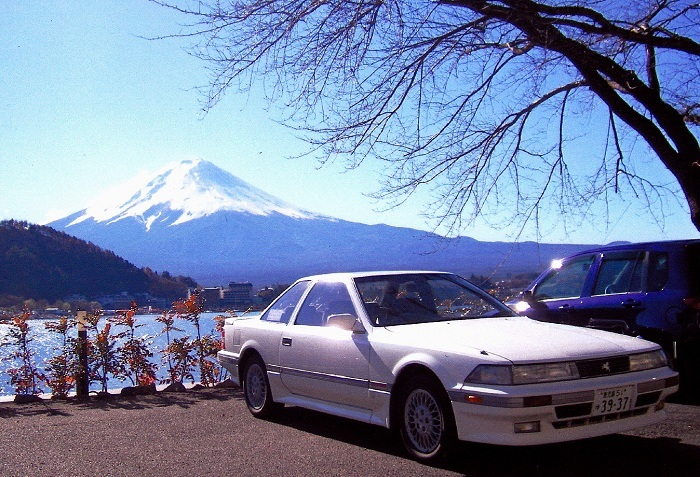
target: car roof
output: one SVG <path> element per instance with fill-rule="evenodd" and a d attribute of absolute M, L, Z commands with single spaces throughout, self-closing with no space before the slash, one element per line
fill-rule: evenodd
<path fill-rule="evenodd" d="M 387 270 L 383 271 L 346 272 L 340 272 L 314 275 L 301 278 L 297 281 L 307 280 L 318 281 L 346 281 L 361 277 L 368 277 L 390 275 L 426 274 L 448 274 L 453 275 L 452 273 L 448 272 L 432 270 Z"/>
<path fill-rule="evenodd" d="M 691 244 L 700 244 L 700 239 L 686 239 L 682 240 L 655 241 L 632 243 L 634 242 L 624 243 L 614 243 L 581 251 L 570 256 L 576 256 L 594 252 L 615 251 L 619 250 L 620 251 L 638 249 L 661 250 L 665 250 L 684 247 Z"/>

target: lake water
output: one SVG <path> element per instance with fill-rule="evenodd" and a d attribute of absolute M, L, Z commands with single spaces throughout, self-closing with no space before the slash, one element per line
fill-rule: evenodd
<path fill-rule="evenodd" d="M 166 338 L 162 332 L 164 325 L 155 320 L 161 315 L 135 315 L 136 324 L 141 326 L 137 328 L 136 333 L 139 337 L 145 337 L 153 354 L 151 361 L 159 365 L 158 379 L 164 379 L 167 375 L 167 369 L 161 360 L 162 352 L 167 344 Z M 30 347 L 34 354 L 36 366 L 43 371 L 47 360 L 56 353 L 60 343 L 60 334 L 46 330 L 45 323 L 53 320 L 29 320 L 29 337 L 32 341 Z M 11 347 L 0 347 L 0 396 L 6 396 L 14 394 L 14 388 L 10 384 L 10 377 L 5 371 L 10 367 L 9 363 L 2 361 L 11 351 Z M 202 313 L 200 317 L 200 331 L 202 335 L 211 334 L 218 339 L 219 335 L 215 330 L 215 318 L 223 313 Z M 188 335 L 192 338 L 196 338 L 196 330 L 193 324 L 183 319 L 175 318 L 175 326 L 182 329 L 171 334 L 171 338 L 181 338 Z M 130 380 L 122 381 L 112 378 L 109 383 L 109 388 L 119 388 L 131 385 Z M 0 322 L 0 342 L 5 341 L 10 325 Z M 118 326 L 112 324 L 111 334 L 115 334 L 127 328 Z M 101 390 L 101 383 L 93 383 L 90 390 Z M 77 337 L 77 330 L 74 326 L 69 332 L 71 337 Z M 103 329 L 106 318 L 101 318 L 98 328 Z M 50 387 L 43 385 L 42 389 L 46 392 L 50 392 Z M 199 380 L 196 373 L 195 380 Z"/>

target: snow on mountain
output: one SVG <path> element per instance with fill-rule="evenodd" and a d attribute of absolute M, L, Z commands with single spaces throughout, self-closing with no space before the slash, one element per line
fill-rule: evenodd
<path fill-rule="evenodd" d="M 250 185 L 206 161 L 196 160 L 173 165 L 155 176 L 139 178 L 108 191 L 83 210 L 53 222 L 50 226 L 109 250 L 138 266 L 190 276 L 201 284 L 214 285 L 235 281 L 249 281 L 256 284 L 288 283 L 304 275 L 329 272 L 387 269 L 440 269 L 468 276 L 472 273 L 489 275 L 498 269 L 502 274 L 539 271 L 554 258 L 559 258 L 582 249 L 578 244 L 552 245 L 528 243 L 479 242 L 468 237 L 446 238 L 415 229 L 357 223 L 315 214 L 295 207 Z"/>
<path fill-rule="evenodd" d="M 113 223 L 126 218 L 132 218 L 143 224 L 148 231 L 156 221 L 166 225 L 178 225 L 223 211 L 238 212 L 262 216 L 278 213 L 293 218 L 309 219 L 322 217 L 316 214 L 300 209 L 258 189 L 209 162 L 200 159 L 184 161 L 167 167 L 154 176 L 146 178 L 140 177 L 109 190 L 94 199 L 92 203 L 83 211 L 75 215 L 69 227 L 91 219 L 99 223 Z"/>

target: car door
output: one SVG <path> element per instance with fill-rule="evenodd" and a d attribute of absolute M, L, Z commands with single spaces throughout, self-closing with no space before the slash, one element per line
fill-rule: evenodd
<path fill-rule="evenodd" d="M 233 337 L 236 342 L 240 343 L 250 341 L 257 343 L 256 348 L 267 367 L 268 375 L 272 378 L 279 374 L 279 352 L 281 337 L 297 307 L 310 285 L 310 281 L 306 280 L 295 283 L 281 294 L 261 316 L 259 327 L 248 327 L 237 337 Z"/>
<path fill-rule="evenodd" d="M 532 299 L 528 301 L 530 308 L 524 311 L 525 315 L 537 320 L 550 322 L 571 324 L 580 326 L 585 325 L 587 318 L 579 312 L 582 304 L 581 298 L 591 286 L 589 273 L 597 258 L 597 254 L 592 253 L 573 257 L 566 261 L 554 265 L 542 279 L 538 281 L 532 289 Z"/>
<path fill-rule="evenodd" d="M 601 257 L 599 266 L 595 270 L 595 276 L 590 295 L 582 297 L 577 313 L 585 326 L 616 332 L 631 334 L 635 332 L 637 315 L 644 310 L 645 297 L 644 284 L 646 258 L 646 252 L 639 250 L 604 252 Z"/>
<path fill-rule="evenodd" d="M 284 330 L 280 351 L 280 361 L 283 384 L 294 394 L 324 401 L 368 409 L 369 405 L 369 349 L 368 334 L 327 326 L 328 317 L 335 314 L 357 314 L 345 284 L 337 282 L 318 282 L 311 289 L 297 313 L 293 323 Z"/>

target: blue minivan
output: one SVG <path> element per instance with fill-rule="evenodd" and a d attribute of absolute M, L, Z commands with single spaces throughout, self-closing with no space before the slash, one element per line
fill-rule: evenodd
<path fill-rule="evenodd" d="M 612 245 L 584 251 L 555 262 L 509 304 L 519 313 L 541 321 L 562 323 L 595 328 L 642 337 L 661 344 L 674 366 L 681 372 L 681 388 L 692 392 L 700 391 L 700 239 L 688 240 Z"/>

